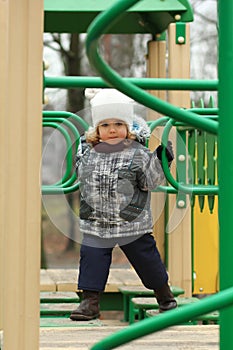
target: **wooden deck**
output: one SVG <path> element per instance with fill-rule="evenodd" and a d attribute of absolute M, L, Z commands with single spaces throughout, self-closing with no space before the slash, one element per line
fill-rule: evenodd
<path fill-rule="evenodd" d="M 116 349 L 129 350 L 203 350 L 215 350 L 219 349 L 218 326 L 214 325 L 209 326 L 177 326 L 152 334 L 119 347 Z M 74 350 L 87 350 L 97 342 L 109 335 L 126 326 L 118 321 L 104 321 L 98 320 L 90 324 L 76 324 L 76 327 L 42 328 L 40 330 L 40 350 L 52 350 L 57 349 L 61 350 L 65 349 Z"/>
<path fill-rule="evenodd" d="M 97 342 L 109 335 L 128 326 L 128 323 L 122 321 L 124 317 L 111 319 L 107 313 L 101 312 L 101 318 L 99 319 L 86 322 L 76 322 L 72 321 L 68 318 L 41 318 L 40 337 L 40 350 L 52 350 L 57 349 L 61 350 L 65 349 L 74 350 L 87 350 Z M 118 347 L 118 349 L 127 350 L 213 350 L 219 349 L 219 325 L 189 325 L 187 326 L 175 326 L 131 342 L 123 346 Z M 77 289 L 77 270 L 66 270 L 52 269 L 50 270 L 41 270 L 41 292 L 75 292 Z M 137 276 L 133 269 L 111 269 L 106 288 L 106 292 L 118 292 L 120 287 L 125 286 L 142 286 L 141 282 Z"/>
<path fill-rule="evenodd" d="M 78 273 L 77 269 L 50 269 L 46 270 L 41 270 L 40 281 L 41 286 L 39 290 L 47 292 L 64 291 L 68 291 L 73 292 L 77 290 L 77 277 Z M 111 269 L 110 272 L 105 291 L 108 292 L 119 292 L 119 287 L 125 285 L 129 286 L 133 286 L 142 285 L 140 280 L 133 269 L 127 269 L 121 268 L 123 269 Z"/>

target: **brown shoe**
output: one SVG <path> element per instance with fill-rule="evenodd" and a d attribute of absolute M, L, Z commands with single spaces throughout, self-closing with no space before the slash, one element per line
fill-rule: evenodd
<path fill-rule="evenodd" d="M 159 305 L 159 311 L 162 312 L 168 311 L 173 309 L 177 307 L 177 303 L 167 283 L 163 286 L 163 287 L 158 290 L 154 291 L 155 296 Z"/>
<path fill-rule="evenodd" d="M 76 321 L 86 321 L 98 318 L 100 315 L 99 304 L 100 294 L 99 292 L 91 291 L 83 291 L 83 299 L 77 309 L 71 312 L 70 319 Z"/>

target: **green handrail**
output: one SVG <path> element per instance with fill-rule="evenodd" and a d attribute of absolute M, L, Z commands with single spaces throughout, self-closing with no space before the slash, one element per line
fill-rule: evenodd
<path fill-rule="evenodd" d="M 184 305 L 182 308 L 173 309 L 168 312 L 160 314 L 151 318 L 145 319 L 137 323 L 135 323 L 126 328 L 123 329 L 112 334 L 103 339 L 90 348 L 92 350 L 108 350 L 113 349 L 119 346 L 127 343 L 140 337 L 142 337 L 154 332 L 164 329 L 168 327 L 180 324 L 187 321 L 192 320 L 198 317 L 198 316 L 207 314 L 210 312 L 226 308 L 228 306 L 233 304 L 233 287 L 232 287 L 218 293 L 208 297 L 200 300 L 198 303 L 188 305 Z"/>
<path fill-rule="evenodd" d="M 53 117 L 44 117 L 43 120 L 43 126 L 45 122 L 52 122 L 61 123 L 67 126 L 73 134 L 74 138 L 75 148 L 76 152 L 79 144 L 80 135 L 77 129 L 68 119 Z M 73 159 L 72 152 L 72 142 L 70 138 L 69 143 L 71 148 L 69 149 L 69 153 L 67 150 L 67 157 L 69 156 L 68 164 L 69 168 L 69 175 L 71 174 L 72 168 L 72 163 Z M 61 180 L 52 185 L 54 186 L 58 185 L 63 184 L 63 186 L 68 183 L 69 185 L 70 181 L 70 180 L 73 176 L 73 174 L 69 180 L 68 177 L 70 176 L 66 176 L 64 175 Z"/>
<path fill-rule="evenodd" d="M 203 195 L 208 194 L 213 196 L 218 194 L 218 187 L 211 185 L 185 185 L 181 183 L 176 181 L 171 174 L 165 157 L 165 163 L 162 162 L 163 167 L 166 178 L 172 186 L 164 186 L 162 185 L 153 190 L 153 192 L 163 192 L 171 194 L 177 194 L 178 192 L 182 192 L 186 194 L 199 195 Z M 55 184 L 51 185 L 43 185 L 42 190 L 43 194 L 69 193 L 75 190 L 79 189 L 79 185 L 74 184 L 74 187 L 71 186 L 77 179 L 75 171 L 70 178 L 64 177 L 60 181 Z M 148 122 L 152 133 L 157 126 L 163 126 L 168 123 L 164 130 L 164 137 L 163 141 L 166 145 L 170 129 L 173 125 L 180 126 L 187 128 L 188 126 L 183 123 L 172 121 L 168 122 L 170 118 L 168 117 L 162 117 L 156 120 Z M 70 122 L 66 122 L 63 117 L 58 118 L 54 116 L 55 117 L 44 117 L 44 121 L 51 121 L 51 120 L 63 122 L 63 120 L 65 124 Z M 79 138 L 79 134 L 75 127 L 73 126 L 76 131 L 75 135 Z M 77 149 L 79 140 L 76 140 L 76 147 Z M 59 114 L 56 112 L 51 113 L 56 116 Z M 64 112 L 58 112 L 62 115 Z M 44 115 L 48 115 L 47 113 Z"/>
<path fill-rule="evenodd" d="M 124 81 L 129 82 L 143 89 L 148 90 L 177 90 L 184 91 L 182 90 L 203 91 L 216 91 L 218 88 L 218 80 L 204 80 L 178 79 L 152 78 L 122 78 Z M 63 89 L 78 88 L 104 88 L 109 87 L 109 84 L 101 78 L 97 77 L 65 76 L 56 77 L 52 77 L 46 76 L 44 80 L 44 88 L 59 88 Z"/>
<path fill-rule="evenodd" d="M 112 25 L 117 22 L 118 17 L 123 15 L 125 11 L 136 3 L 142 0 L 119 0 L 107 10 L 95 18 L 88 29 L 88 34 L 86 42 L 86 49 L 88 58 L 92 66 L 95 67 L 98 72 L 109 85 L 113 86 L 138 102 L 150 108 L 170 117 L 175 119 L 205 130 L 211 133 L 217 134 L 218 130 L 218 123 L 214 121 L 203 118 L 199 118 L 193 113 L 187 110 L 183 110 L 157 98 L 139 88 L 128 81 L 123 80 L 120 75 L 110 68 L 98 53 L 98 41 L 101 35 Z"/>
<path fill-rule="evenodd" d="M 78 182 L 72 185 L 67 187 L 59 186 L 50 186 L 42 187 L 42 192 L 44 195 L 61 194 L 66 194 L 74 192 L 78 190 L 80 186 L 80 183 Z"/>
<path fill-rule="evenodd" d="M 158 126 L 162 126 L 167 125 L 165 124 L 169 121 L 169 117 L 162 117 L 158 119 L 149 123 L 149 125 L 151 132 L 152 133 L 154 129 Z"/>
<path fill-rule="evenodd" d="M 151 132 L 152 133 L 155 128 L 159 126 L 163 126 L 168 122 L 169 118 L 170 117 L 162 117 L 154 121 L 149 121 L 147 122 L 150 128 Z M 161 186 L 157 186 L 152 192 L 164 192 L 170 194 L 177 194 L 177 189 L 171 186 L 159 185 Z"/>
<path fill-rule="evenodd" d="M 84 130 L 88 130 L 89 126 L 87 122 L 85 121 L 80 117 L 78 115 L 71 112 L 63 111 L 43 111 L 43 116 L 48 117 L 57 117 L 70 118 L 75 120 Z"/>
<path fill-rule="evenodd" d="M 57 183 L 58 184 L 62 181 L 67 181 L 70 176 L 72 169 L 72 144 L 69 133 L 64 129 L 61 125 L 54 122 L 49 122 L 45 121 L 44 123 L 43 121 L 43 126 L 50 127 L 57 129 L 62 133 L 65 139 L 67 146 L 66 162 L 67 162 L 66 170 L 63 176 L 62 180 Z"/>
<path fill-rule="evenodd" d="M 164 148 L 162 152 L 162 165 L 164 172 L 166 178 L 171 185 L 179 191 L 187 194 L 194 195 L 204 195 L 213 194 L 217 195 L 218 193 L 218 186 L 212 185 L 195 185 L 191 184 L 189 185 L 185 185 L 176 181 L 172 175 L 170 171 L 169 167 L 165 153 L 165 148 Z M 176 123 L 175 121 L 171 119 L 167 123 L 164 129 L 164 131 L 162 137 L 162 144 L 166 147 L 167 146 L 168 136 L 172 126 Z"/>
<path fill-rule="evenodd" d="M 44 195 L 57 194 L 67 194 L 78 190 L 80 185 L 80 183 L 78 182 L 74 183 L 77 179 L 76 174 L 74 171 L 71 176 L 68 178 L 66 177 L 64 178 L 56 184 L 52 185 L 43 185 L 42 188 L 42 192 Z M 80 117 L 77 115 L 71 112 L 61 111 L 43 111 L 43 117 L 46 118 L 55 118 L 52 120 L 56 121 L 59 117 L 61 121 L 63 118 L 70 119 L 72 119 L 86 131 L 89 127 L 89 124 Z M 71 163 L 70 170 L 69 176 L 71 173 L 71 169 L 72 165 Z M 72 159 L 70 161 L 72 164 Z M 75 140 L 78 141 L 80 140 Z"/>

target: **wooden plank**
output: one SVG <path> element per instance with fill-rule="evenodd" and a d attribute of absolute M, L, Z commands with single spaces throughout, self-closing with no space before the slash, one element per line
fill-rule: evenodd
<path fill-rule="evenodd" d="M 96 319 L 88 321 L 82 322 L 84 321 L 72 321 L 72 320 L 68 318 L 58 317 L 57 318 L 51 317 L 47 317 L 45 318 L 41 318 L 40 323 L 40 327 L 51 327 L 56 328 L 58 327 L 63 329 L 68 327 L 70 328 L 85 327 L 100 327 L 104 325 L 100 319 Z"/>
<path fill-rule="evenodd" d="M 51 279 L 47 272 L 47 270 L 43 270 L 43 268 L 40 272 L 40 291 L 46 292 L 48 291 L 55 292 L 56 290 L 56 286 L 55 282 Z"/>
<path fill-rule="evenodd" d="M 78 271 L 75 269 L 49 269 L 47 270 L 41 270 L 41 286 L 40 290 L 44 292 L 71 292 L 73 293 L 77 291 L 77 279 Z M 106 285 L 105 292 L 118 292 L 119 290 L 124 291 L 129 290 L 127 291 L 137 292 L 148 293 L 149 290 L 142 285 L 142 283 L 136 273 L 133 269 L 110 269 L 108 280 Z M 152 295 L 154 291 L 150 291 Z"/>
<path fill-rule="evenodd" d="M 68 310 L 71 311 L 77 308 L 77 303 L 44 303 L 40 305 L 40 310 L 59 310 L 64 311 Z"/>
<path fill-rule="evenodd" d="M 57 282 L 56 286 L 56 290 L 59 291 L 73 291 L 73 292 L 77 291 L 77 282 L 75 283 L 71 283 L 64 281 L 60 281 L 62 282 Z"/>
<path fill-rule="evenodd" d="M 47 302 L 53 303 L 57 303 L 61 302 L 65 303 L 70 302 L 77 302 L 79 301 L 79 297 L 76 293 L 72 292 L 41 292 L 40 295 L 40 302 L 43 303 L 49 303 Z"/>
<path fill-rule="evenodd" d="M 49 276 L 54 282 L 56 286 L 56 290 L 59 291 L 70 291 L 74 292 L 77 291 L 77 277 L 78 273 L 77 269 L 48 269 L 47 272 Z"/>
<path fill-rule="evenodd" d="M 142 283 L 141 281 L 134 270 L 132 269 L 113 269 L 112 272 L 113 273 L 115 278 L 119 281 L 119 286 L 124 285 L 131 285 L 133 286 L 142 285 Z"/>
<path fill-rule="evenodd" d="M 122 282 L 118 277 L 116 273 L 117 270 L 118 272 L 118 269 L 110 269 L 109 275 L 105 289 L 105 292 L 118 292 L 119 290 L 119 286 L 123 285 L 122 284 Z"/>
<path fill-rule="evenodd" d="M 149 335 L 121 346 L 120 350 L 146 350 L 150 349 L 157 350 L 185 350 L 215 350 L 219 349 L 219 327 L 216 325 L 196 326 L 190 325 L 188 326 L 177 326 L 161 331 Z M 98 325 L 81 323 L 79 327 L 75 326 L 71 327 L 41 328 L 40 333 L 40 349 L 43 350 L 65 349 L 74 350 L 87 350 L 97 342 L 109 335 L 121 329 L 125 328 L 125 324 L 116 323 L 116 325 L 101 320 Z"/>
<path fill-rule="evenodd" d="M 132 295 L 132 293 L 143 295 L 153 295 L 154 293 L 154 291 L 146 288 L 142 285 L 140 286 L 125 286 L 119 287 L 119 290 L 124 294 L 128 294 Z"/>

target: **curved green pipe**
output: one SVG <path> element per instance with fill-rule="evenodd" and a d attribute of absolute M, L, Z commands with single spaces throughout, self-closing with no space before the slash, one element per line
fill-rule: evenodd
<path fill-rule="evenodd" d="M 164 129 L 164 131 L 162 135 L 162 143 L 165 147 L 163 149 L 162 154 L 162 165 L 164 172 L 166 178 L 171 185 L 179 191 L 188 194 L 199 195 L 203 195 L 212 194 L 217 195 L 218 193 L 218 186 L 210 185 L 185 185 L 181 183 L 178 183 L 173 177 L 170 171 L 169 167 L 165 153 L 165 148 L 167 145 L 168 137 L 170 131 L 172 126 L 176 123 L 175 121 L 171 119 L 167 123 Z"/>
<path fill-rule="evenodd" d="M 42 188 L 42 193 L 45 194 L 55 194 L 70 193 L 79 189 L 79 182 L 74 184 L 73 183 L 76 179 L 76 173 L 73 173 L 71 177 L 69 178 L 66 177 L 64 178 L 56 184 L 52 185 L 43 185 Z M 82 118 L 75 114 L 71 112 L 61 111 L 43 111 L 43 117 L 46 118 L 54 118 L 54 120 L 57 120 L 57 118 L 64 118 L 68 119 L 69 118 L 74 119 L 85 131 L 89 129 L 89 124 L 82 119 Z M 71 164 L 70 169 L 72 166 L 72 154 L 70 160 Z M 62 181 L 63 183 L 61 186 L 59 185 Z M 70 172 L 69 175 L 71 172 L 71 168 Z"/>
<path fill-rule="evenodd" d="M 64 182 L 57 183 L 50 185 L 43 185 L 42 187 L 42 191 L 43 193 L 49 189 L 58 188 L 60 189 L 70 187 L 77 179 L 77 177 L 76 172 L 72 172 L 74 173 L 69 177 L 69 179 Z"/>
<path fill-rule="evenodd" d="M 56 122 L 61 123 L 65 125 L 72 131 L 75 141 L 75 151 L 77 151 L 79 143 L 80 135 L 77 129 L 68 119 L 53 117 L 44 117 L 43 120 L 43 125 L 45 121 L 46 122 Z M 71 177 L 69 179 L 63 178 L 51 186 L 56 186 L 62 184 L 63 187 L 67 186 L 73 183 L 76 179 L 75 173 L 73 173 Z M 72 153 L 72 147 L 71 149 L 71 155 Z M 71 164 L 72 162 L 72 156 L 71 158 Z"/>
<path fill-rule="evenodd" d="M 173 177 L 170 171 L 169 165 L 168 165 L 166 156 L 162 154 L 162 165 L 165 175 L 165 176 L 168 181 L 173 187 L 169 186 L 158 186 L 153 192 L 163 191 L 163 192 L 176 194 L 178 191 L 183 192 L 189 194 L 198 195 L 203 194 L 218 194 L 218 187 L 209 185 L 202 185 L 204 186 L 196 185 L 198 186 L 192 185 L 184 185 L 176 181 Z M 175 125 L 180 124 L 174 121 L 168 119 L 171 119 L 167 117 L 162 117 L 154 121 L 148 123 L 151 130 L 151 132 L 158 126 L 167 124 L 164 129 L 162 140 L 162 144 L 166 145 L 171 127 L 175 124 Z"/>
<path fill-rule="evenodd" d="M 89 126 L 87 122 L 82 119 L 82 118 L 75 114 L 71 112 L 61 111 L 43 111 L 43 116 L 48 117 L 56 117 L 71 118 L 73 119 L 82 126 L 85 131 L 88 130 Z"/>
<path fill-rule="evenodd" d="M 75 171 L 72 175 L 66 182 L 62 183 L 62 187 L 65 188 L 70 186 L 77 180 L 77 176 Z"/>
<path fill-rule="evenodd" d="M 58 186 L 60 187 L 50 186 L 42 186 L 42 192 L 44 195 L 61 194 L 66 194 L 77 191 L 79 189 L 80 185 L 80 183 L 78 182 L 70 186 L 66 187 Z"/>
<path fill-rule="evenodd" d="M 125 94 L 142 104 L 158 112 L 201 129 L 211 133 L 217 134 L 218 130 L 218 123 L 212 120 L 199 118 L 193 113 L 189 111 L 181 109 L 157 98 L 139 88 L 131 83 L 122 79 L 120 75 L 110 68 L 98 53 L 98 40 L 101 35 L 118 20 L 118 18 L 123 16 L 126 10 L 138 2 L 138 0 L 120 0 L 114 4 L 109 9 L 97 16 L 88 29 L 88 33 L 86 43 L 86 49 L 89 60 L 92 65 L 109 85 L 113 86 Z"/>
<path fill-rule="evenodd" d="M 63 176 L 62 180 L 56 183 L 59 184 L 68 180 L 72 171 L 72 142 L 69 134 L 66 129 L 64 129 L 61 125 L 54 122 L 45 122 L 44 121 L 43 126 L 47 127 L 51 127 L 59 130 L 63 135 L 65 139 L 67 147 L 66 160 L 67 163 L 66 170 Z M 56 185 L 55 183 L 54 187 Z"/>
<path fill-rule="evenodd" d="M 122 329 L 108 336 L 91 347 L 91 350 L 108 350 L 112 349 L 136 339 L 147 335 L 160 330 L 194 319 L 201 315 L 207 314 L 210 312 L 226 308 L 228 306 L 233 304 L 233 287 L 227 289 L 216 294 L 212 295 L 207 298 L 201 299 L 199 302 L 183 306 L 180 308 L 174 309 L 154 317 L 145 319 L 139 322 L 133 324 L 128 327 Z"/>
<path fill-rule="evenodd" d="M 154 129 L 158 126 L 163 126 L 168 122 L 169 118 L 170 117 L 162 117 L 156 120 L 151 122 L 149 125 L 151 131 L 152 133 Z"/>
<path fill-rule="evenodd" d="M 62 117 L 43 117 L 43 122 L 53 122 L 62 123 L 68 127 L 72 132 L 74 136 L 75 140 L 75 144 L 78 145 L 79 143 L 80 134 L 78 130 L 73 123 L 72 124 L 69 120 Z"/>

